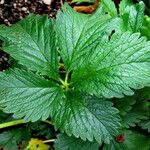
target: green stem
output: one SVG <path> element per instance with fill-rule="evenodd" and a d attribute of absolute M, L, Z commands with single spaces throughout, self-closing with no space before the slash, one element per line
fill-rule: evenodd
<path fill-rule="evenodd" d="M 51 140 L 46 140 L 42 142 L 44 143 L 48 143 L 53 142 L 57 139 L 49 139 Z"/>
<path fill-rule="evenodd" d="M 2 129 L 7 127 L 16 126 L 14 125 L 24 124 L 25 122 L 22 118 L 21 120 L 17 120 L 4 123 L 0 124 L 0 129 Z"/>
<path fill-rule="evenodd" d="M 68 91 L 69 87 L 68 80 L 69 73 L 67 71 L 66 75 L 65 80 L 66 91 Z"/>
<path fill-rule="evenodd" d="M 0 129 L 3 129 L 4 128 L 13 126 L 22 124 L 27 123 L 22 119 L 18 120 L 16 120 L 4 123 L 1 123 L 0 125 Z M 47 120 L 44 120 L 46 121 L 42 121 L 51 125 L 52 125 L 52 122 L 51 122 Z"/>
<path fill-rule="evenodd" d="M 65 77 L 65 81 L 63 81 L 60 77 L 59 80 L 62 84 L 63 89 L 67 90 L 65 91 L 67 92 L 69 88 L 70 83 L 69 85 L 68 80 L 69 73 L 67 72 Z"/>
<path fill-rule="evenodd" d="M 68 84 L 68 79 L 69 73 L 67 71 L 65 78 L 65 84 Z"/>
<path fill-rule="evenodd" d="M 52 125 L 52 122 L 48 120 L 44 120 L 46 121 L 42 121 L 51 125 Z"/>
<path fill-rule="evenodd" d="M 62 84 L 63 86 L 65 83 L 60 77 L 59 79 L 59 80 Z"/>

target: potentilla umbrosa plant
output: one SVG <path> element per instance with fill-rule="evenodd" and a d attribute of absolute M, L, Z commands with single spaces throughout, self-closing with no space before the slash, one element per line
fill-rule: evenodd
<path fill-rule="evenodd" d="M 150 129 L 140 122 L 142 119 L 149 122 L 149 103 L 146 98 L 140 98 L 134 94 L 136 90 L 150 86 L 150 43 L 145 36 L 141 36 L 140 31 L 143 24 L 144 12 L 144 4 L 141 2 L 135 5 L 125 0 L 121 2 L 118 15 L 117 9 L 111 0 L 103 0 L 97 11 L 91 15 L 83 14 L 76 12 L 69 6 L 66 3 L 58 13 L 56 19 L 51 19 L 46 16 L 41 16 L 32 14 L 10 27 L 0 26 L 0 37 L 3 41 L 3 45 L 2 49 L 9 54 L 16 63 L 10 69 L 0 74 L 0 105 L 6 113 L 14 113 L 13 118 L 23 118 L 25 122 L 43 120 L 50 118 L 55 128 L 65 132 L 59 136 L 55 146 L 57 150 L 61 147 L 66 150 L 91 149 L 96 150 L 104 142 L 104 150 L 113 150 L 125 148 L 135 150 L 137 147 L 142 146 L 140 150 L 148 150 L 150 140 L 145 136 L 136 132 L 128 128 L 138 123 L 145 129 Z M 129 140 L 133 139 L 132 144 Z"/>

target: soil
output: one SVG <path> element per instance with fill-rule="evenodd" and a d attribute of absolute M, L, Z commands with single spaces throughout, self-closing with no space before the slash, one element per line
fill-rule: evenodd
<path fill-rule="evenodd" d="M 52 5 L 48 5 L 44 4 L 42 0 L 0 0 L 0 24 L 4 24 L 8 26 L 10 26 L 18 21 L 22 19 L 30 13 L 40 14 L 40 15 L 44 14 L 48 14 L 49 17 L 55 17 L 58 10 L 60 9 L 61 5 L 61 0 L 54 0 L 51 4 Z M 6 70 L 9 66 L 9 55 L 2 51 L 1 47 L 2 43 L 2 41 L 0 41 L 0 71 L 2 71 Z M 62 0 L 64 2 L 70 0 Z"/>

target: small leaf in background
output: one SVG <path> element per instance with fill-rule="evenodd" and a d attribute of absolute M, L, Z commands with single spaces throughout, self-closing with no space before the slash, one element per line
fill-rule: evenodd
<path fill-rule="evenodd" d="M 126 0 L 122 0 L 122 1 L 119 6 L 119 12 L 125 24 L 126 28 L 126 30 L 128 30 L 132 32 L 139 32 L 141 27 L 142 27 L 143 20 L 144 14 L 145 5 L 144 4 L 142 1 L 136 4 L 133 4 L 132 1 L 128 0 L 130 1 Z"/>
<path fill-rule="evenodd" d="M 51 150 L 50 146 L 47 145 L 42 142 L 44 141 L 32 138 L 29 142 L 28 146 L 27 146 L 26 150 Z"/>
<path fill-rule="evenodd" d="M 143 129 L 148 130 L 146 131 L 150 132 L 150 118 L 147 120 L 142 121 L 144 120 L 142 120 L 138 125 Z"/>
<path fill-rule="evenodd" d="M 113 101 L 114 105 L 119 111 L 120 115 L 125 115 L 131 110 L 133 105 L 136 103 L 135 96 L 129 96 L 124 98 L 118 99 L 114 99 Z"/>
<path fill-rule="evenodd" d="M 26 129 L 21 129 L 17 128 L 19 129 L 14 129 L 7 131 L 3 131 L 5 132 L 0 133 L 0 147 L 1 147 L 5 150 L 17 150 L 18 148 L 18 144 L 22 145 L 19 143 L 24 141 L 27 142 L 28 138 L 29 140 L 30 134 Z"/>
<path fill-rule="evenodd" d="M 132 6 L 133 4 L 132 0 L 121 0 L 120 4 L 119 5 L 119 14 L 122 15 L 126 13 L 126 10 L 127 8 Z"/>
<path fill-rule="evenodd" d="M 133 105 L 131 110 L 124 116 L 122 116 L 123 120 L 124 123 L 127 128 L 130 126 L 134 127 L 134 125 L 135 127 L 137 123 L 141 122 L 141 120 L 144 120 L 149 118 L 150 114 L 150 110 L 149 108 L 150 104 L 149 102 L 145 100 L 146 101 L 138 102 L 137 100 L 136 104 Z"/>
<path fill-rule="evenodd" d="M 141 33 L 142 35 L 147 37 L 148 40 L 150 40 L 150 17 L 146 16 L 144 16 L 144 20 L 143 25 L 141 28 Z"/>
<path fill-rule="evenodd" d="M 117 10 L 117 9 L 114 2 L 111 0 L 102 0 L 102 2 L 101 2 L 104 8 L 105 12 L 106 12 L 112 16 L 114 17 L 118 15 Z"/>
<path fill-rule="evenodd" d="M 119 137 L 113 138 L 115 139 L 111 141 L 110 145 L 106 145 L 105 143 L 104 148 L 103 150 L 149 150 L 150 148 L 150 138 L 148 138 L 145 136 L 141 134 L 139 134 L 135 132 L 133 132 L 129 130 L 123 130 L 125 131 L 121 131 L 120 135 L 120 139 L 118 139 Z M 122 134 L 122 138 L 121 136 Z"/>
<path fill-rule="evenodd" d="M 55 131 L 52 126 L 52 125 L 49 124 L 45 122 L 41 121 L 36 121 L 38 122 L 34 122 L 32 123 L 30 122 L 28 123 L 28 127 L 30 130 L 31 131 L 34 133 L 34 137 L 43 137 L 46 141 L 47 139 L 51 139 L 55 138 Z"/>
<path fill-rule="evenodd" d="M 57 140 L 55 142 L 55 146 L 54 144 L 55 150 L 98 150 L 99 148 L 99 144 L 97 142 L 93 142 L 85 141 L 81 140 L 80 138 L 70 137 L 64 134 L 60 134 L 57 136 Z"/>

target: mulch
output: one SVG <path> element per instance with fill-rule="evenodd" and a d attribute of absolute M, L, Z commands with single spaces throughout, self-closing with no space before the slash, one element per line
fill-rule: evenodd
<path fill-rule="evenodd" d="M 30 13 L 40 14 L 40 15 L 44 14 L 48 14 L 49 17 L 55 17 L 57 12 L 60 8 L 61 7 L 61 3 L 60 0 L 55 0 L 49 5 L 44 4 L 42 0 L 0 0 L 0 24 L 4 24 L 8 26 L 12 25 L 13 24 L 22 19 Z M 9 66 L 9 55 L 2 51 L 1 47 L 2 41 L 0 41 L 0 71 L 2 71 L 6 70 Z M 63 2 L 67 1 L 68 0 L 63 0 Z"/>

